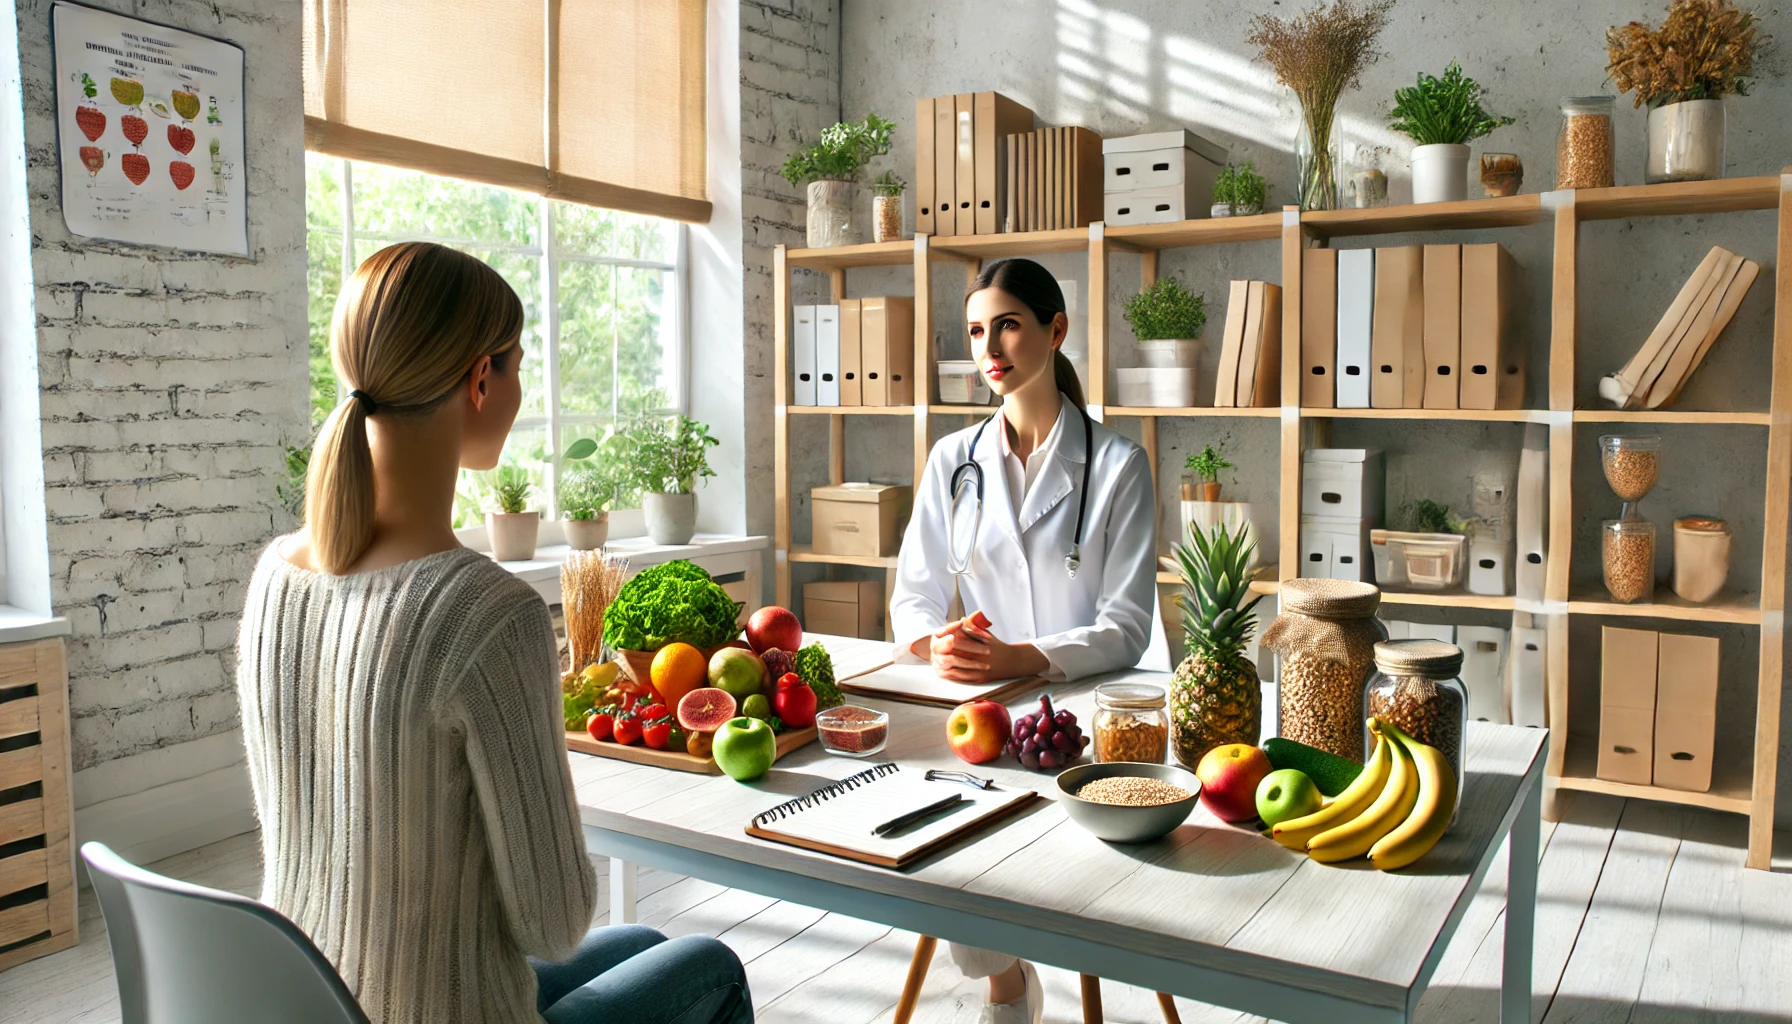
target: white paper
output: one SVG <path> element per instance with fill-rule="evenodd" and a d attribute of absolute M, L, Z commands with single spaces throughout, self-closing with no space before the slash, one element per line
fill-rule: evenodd
<path fill-rule="evenodd" d="M 128 17 L 59 2 L 53 8 L 58 139 L 64 216 L 71 234 L 189 250 L 248 255 L 243 170 L 244 145 L 244 50 L 231 44 Z"/>
<path fill-rule="evenodd" d="M 924 770 L 905 768 L 819 801 L 812 806 L 780 819 L 755 819 L 758 826 L 779 834 L 899 860 L 1017 801 L 1034 791 L 1005 787 L 985 791 L 961 783 L 924 780 Z M 917 826 L 888 837 L 873 836 L 874 827 L 953 795 L 964 797 L 968 801 Z"/>
<path fill-rule="evenodd" d="M 942 679 L 936 675 L 930 664 L 891 664 L 861 675 L 839 679 L 840 684 L 856 689 L 899 697 L 904 696 L 957 703 L 981 699 L 1004 688 L 1014 680 L 1007 679 L 984 683 L 967 683 Z"/>

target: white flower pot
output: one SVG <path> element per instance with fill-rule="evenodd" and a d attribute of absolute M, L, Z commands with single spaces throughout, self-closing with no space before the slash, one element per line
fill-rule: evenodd
<path fill-rule="evenodd" d="M 494 559 L 501 562 L 527 561 L 533 558 L 536 550 L 540 521 L 540 513 L 531 511 L 520 513 L 488 513 L 486 519 L 487 531 Z"/>
<path fill-rule="evenodd" d="M 1210 205 L 1210 218 L 1216 219 L 1221 218 L 1225 218 L 1233 216 L 1233 207 L 1231 203 L 1225 203 L 1217 202 Z"/>
<path fill-rule="evenodd" d="M 1721 99 L 1683 101 L 1654 108 L 1648 113 L 1647 130 L 1648 144 L 1645 181 L 1651 184 L 1662 182 L 1717 179 L 1723 177 L 1725 154 L 1725 114 Z"/>
<path fill-rule="evenodd" d="M 689 543 L 695 532 L 696 516 L 696 496 L 692 494 L 666 494 L 650 492 L 642 494 L 644 517 L 649 535 L 656 543 L 664 545 L 681 545 Z"/>
<path fill-rule="evenodd" d="M 812 248 L 831 247 L 851 244 L 857 240 L 854 236 L 853 212 L 857 191 L 853 182 L 842 180 L 819 180 L 807 184 L 807 245 Z"/>
<path fill-rule="evenodd" d="M 601 549 L 607 541 L 609 530 L 608 512 L 604 512 L 590 519 L 568 519 L 563 522 L 563 530 L 568 546 L 574 550 L 586 551 Z"/>
<path fill-rule="evenodd" d="M 1425 203 L 1459 201 L 1467 199 L 1468 165 L 1471 147 L 1461 144 L 1420 145 L 1412 151 L 1413 203 Z"/>

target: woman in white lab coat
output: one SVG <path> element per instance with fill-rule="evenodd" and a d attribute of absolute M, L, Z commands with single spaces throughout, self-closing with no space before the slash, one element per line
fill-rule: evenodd
<path fill-rule="evenodd" d="M 900 552 L 890 611 L 899 662 L 930 662 L 942 678 L 972 682 L 1035 675 L 1060 682 L 1136 665 L 1152 640 L 1155 597 L 1155 494 L 1148 462 L 1141 447 L 1089 419 L 1071 361 L 1059 351 L 1069 326 L 1063 293 L 1048 269 L 1027 259 L 1008 259 L 986 265 L 966 293 L 966 318 L 974 357 L 985 380 L 1002 401 L 999 414 L 938 441 L 929 456 Z M 977 1019 L 987 1024 L 1038 1024 L 1044 999 L 1035 970 L 1015 958 L 953 943 L 953 957 L 969 977 L 990 977 L 990 994 Z M 991 625 L 947 617 L 956 587 L 967 615 L 981 610 Z"/>

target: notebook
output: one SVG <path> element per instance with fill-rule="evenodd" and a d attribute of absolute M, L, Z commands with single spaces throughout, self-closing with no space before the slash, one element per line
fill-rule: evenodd
<path fill-rule="evenodd" d="M 986 790 L 957 782 L 925 781 L 924 770 L 884 762 L 755 816 L 745 830 L 749 835 L 883 867 L 900 868 L 1012 814 L 1039 798 L 1035 791 L 1004 786 Z M 950 796 L 964 797 L 965 802 L 926 818 L 911 827 L 883 837 L 874 836 L 873 829 L 886 822 Z"/>
<path fill-rule="evenodd" d="M 1004 701 L 1012 696 L 1042 684 L 1038 677 L 1025 677 L 981 683 L 966 683 L 938 678 L 930 664 L 888 664 L 850 677 L 837 670 L 837 686 L 845 692 L 931 706 L 951 708 L 968 701 L 979 700 Z"/>

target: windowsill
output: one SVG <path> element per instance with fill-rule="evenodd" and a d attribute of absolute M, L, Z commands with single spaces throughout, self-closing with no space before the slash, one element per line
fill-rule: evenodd
<path fill-rule="evenodd" d="M 658 545 L 645 536 L 610 539 L 604 550 L 612 554 L 627 558 L 633 571 L 681 558 L 696 560 L 700 558 L 765 550 L 771 540 L 764 535 L 741 536 L 697 534 L 688 545 Z M 538 546 L 535 558 L 525 561 L 499 562 L 501 566 L 525 581 L 558 580 L 561 567 L 571 550 L 566 544 Z"/>
<path fill-rule="evenodd" d="M 71 626 L 68 619 L 58 616 L 44 616 L 8 605 L 0 604 L 0 644 L 27 642 L 57 636 L 65 636 L 71 634 Z"/>

